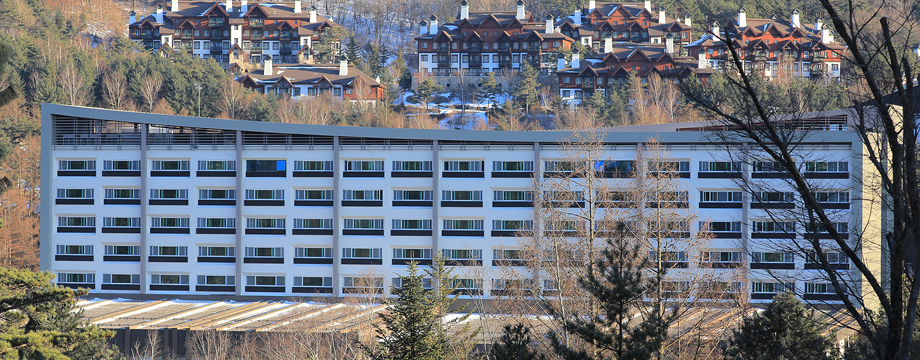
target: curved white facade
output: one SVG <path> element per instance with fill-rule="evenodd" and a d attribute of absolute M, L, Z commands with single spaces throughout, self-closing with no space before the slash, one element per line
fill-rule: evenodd
<path fill-rule="evenodd" d="M 543 174 L 545 161 L 564 158 L 559 145 L 570 132 L 498 132 L 364 128 L 281 124 L 157 115 L 45 104 L 42 109 L 42 173 L 41 268 L 57 273 L 59 284 L 91 288 L 95 293 L 282 296 L 343 295 L 360 286 L 363 278 L 381 278 L 382 286 L 391 286 L 391 278 L 407 269 L 400 257 L 427 256 L 439 250 L 459 250 L 456 273 L 488 298 L 492 293 L 492 279 L 502 272 L 493 262 L 497 250 L 520 248 L 513 233 L 496 228 L 495 220 L 530 220 L 534 209 L 521 202 L 499 202 L 505 191 L 530 191 Z M 757 281 L 774 281 L 767 271 L 813 272 L 800 256 L 769 271 L 750 266 L 749 252 L 769 251 L 770 233 L 753 229 L 767 214 L 752 207 L 750 197 L 727 198 L 728 204 L 701 203 L 703 192 L 740 192 L 735 177 L 757 177 L 747 165 L 736 175 L 703 171 L 710 161 L 724 161 L 722 145 L 713 144 L 706 131 L 678 131 L 683 123 L 658 126 L 613 128 L 605 136 L 612 159 L 635 160 L 637 144 L 653 137 L 666 146 L 673 160 L 690 164 L 682 176 L 689 193 L 689 206 L 704 221 L 739 223 L 712 241 L 712 251 L 738 252 L 743 269 L 743 291 L 752 292 Z M 859 175 L 863 173 L 862 145 L 853 131 L 822 131 L 809 138 L 809 158 L 848 163 L 847 169 L 830 176 L 831 187 L 851 195 L 837 206 L 850 229 L 872 228 L 881 235 L 878 205 L 863 201 Z M 800 281 L 795 284 L 800 293 L 815 292 L 815 285 Z M 879 249 L 863 248 L 865 259 L 880 255 Z M 508 166 L 536 171 L 499 171 Z M 858 273 L 848 274 L 858 287 Z M 777 188 L 788 185 L 777 179 Z"/>

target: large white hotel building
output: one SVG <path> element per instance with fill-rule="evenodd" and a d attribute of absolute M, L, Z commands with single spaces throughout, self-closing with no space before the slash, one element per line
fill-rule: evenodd
<path fill-rule="evenodd" d="M 520 246 L 513 230 L 533 219 L 532 192 L 536 181 L 546 176 L 547 165 L 564 157 L 560 146 L 572 133 L 561 131 L 513 132 L 366 128 L 269 123 L 148 114 L 46 104 L 42 108 L 41 269 L 53 271 L 59 285 L 90 288 L 92 293 L 185 295 L 316 296 L 347 296 L 363 285 L 390 287 L 395 273 L 404 273 L 410 257 L 429 264 L 432 253 L 442 251 L 461 276 L 466 293 L 492 297 L 501 286 L 499 266 L 513 262 Z M 768 216 L 763 208 L 795 207 L 795 201 L 783 195 L 773 204 L 754 202 L 739 186 L 738 180 L 775 181 L 777 191 L 792 195 L 792 189 L 768 163 L 725 161 L 724 148 L 696 123 L 629 127 L 605 129 L 606 152 L 623 163 L 636 158 L 636 147 L 654 137 L 667 148 L 688 190 L 688 207 L 710 223 L 714 236 L 708 256 L 714 272 L 724 268 L 742 269 L 743 277 L 732 290 L 747 293 L 752 301 L 763 301 L 789 285 L 806 299 L 835 302 L 834 290 L 807 259 L 770 248 L 776 241 L 802 239 L 802 228 Z M 861 179 L 872 167 L 864 162 L 862 142 L 846 125 L 847 112 L 838 111 L 819 115 L 825 126 L 804 139 L 800 148 L 809 176 L 829 183 L 823 202 L 837 214 L 843 232 L 860 231 L 862 257 L 877 271 L 883 272 L 879 243 L 883 213 Z M 854 283 L 853 296 L 860 296 L 861 276 L 832 251 L 828 258 Z M 789 281 L 776 280 L 787 271 Z"/>

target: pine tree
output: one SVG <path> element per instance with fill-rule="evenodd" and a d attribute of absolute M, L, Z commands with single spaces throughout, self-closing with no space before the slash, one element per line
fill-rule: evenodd
<path fill-rule="evenodd" d="M 608 240 L 602 257 L 595 262 L 592 269 L 577 282 L 593 298 L 597 311 L 592 314 L 569 314 L 564 316 L 556 311 L 552 303 L 547 303 L 551 314 L 561 317 L 563 327 L 567 333 L 578 338 L 587 344 L 587 348 L 573 346 L 571 342 L 565 342 L 560 334 L 550 333 L 550 340 L 556 353 L 566 359 L 614 359 L 619 360 L 648 359 L 658 352 L 667 336 L 667 330 L 674 317 L 665 314 L 659 304 L 648 304 L 643 301 L 646 294 L 656 286 L 654 278 L 646 279 L 645 272 L 649 265 L 647 258 L 643 256 L 639 244 L 629 238 L 625 225 L 621 225 Z M 641 312 L 640 321 L 632 327 L 637 318 L 633 316 Z"/>
<path fill-rule="evenodd" d="M 53 275 L 48 272 L 35 272 L 0 267 L 0 318 L 4 319 L 0 324 L 0 346 L 4 359 L 66 359 L 72 355 L 83 354 L 113 354 L 112 349 L 99 340 L 114 336 L 111 332 L 101 330 L 92 326 L 82 326 L 82 312 L 72 312 L 78 297 L 87 293 L 83 290 L 77 291 L 51 285 Z"/>
<path fill-rule="evenodd" d="M 360 53 L 360 48 L 358 44 L 354 35 L 352 34 L 349 38 L 344 52 L 348 62 L 351 65 L 357 67 L 359 63 Z"/>
<path fill-rule="evenodd" d="M 21 90 L 21 85 L 17 76 L 17 82 L 10 82 L 10 84 L 7 88 L 0 91 L 0 107 L 1 107 L 11 102 L 18 97 Z M 8 63 L 12 54 L 12 50 L 7 46 L 3 44 L 0 44 L 0 76 L 8 73 Z"/>
<path fill-rule="evenodd" d="M 369 358 L 383 360 L 442 359 L 446 350 L 445 345 L 439 338 L 437 329 L 440 318 L 436 310 L 437 304 L 432 301 L 423 286 L 424 276 L 418 273 L 418 269 L 415 263 L 410 263 L 407 276 L 399 276 L 402 285 L 392 291 L 396 297 L 390 304 L 389 311 L 379 314 L 382 324 L 374 324 L 377 341 L 374 345 L 360 344 L 362 349 Z"/>
<path fill-rule="evenodd" d="M 425 110 L 427 114 L 429 108 L 429 104 L 433 95 L 441 91 L 444 88 L 430 79 L 426 79 L 420 83 L 415 91 L 417 99 L 425 104 Z"/>
<path fill-rule="evenodd" d="M 514 96 L 519 103 L 525 107 L 526 113 L 530 114 L 530 107 L 537 103 L 538 95 L 538 90 L 539 84 L 537 79 L 538 75 L 538 70 L 525 61 L 522 64 L 520 79 L 516 87 Z"/>
<path fill-rule="evenodd" d="M 533 341 L 530 328 L 526 327 L 522 324 L 513 325 L 509 324 L 504 326 L 503 332 L 501 337 L 493 346 L 490 352 L 493 360 L 540 360 L 545 359 L 545 356 L 539 355 L 532 350 L 530 345 Z"/>
<path fill-rule="evenodd" d="M 822 320 L 812 311 L 806 310 L 803 304 L 790 293 L 783 293 L 776 296 L 764 311 L 744 320 L 739 329 L 734 330 L 726 354 L 726 359 L 749 360 L 784 359 L 817 360 L 834 358 L 830 354 L 836 353 L 833 341 L 823 335 Z"/>

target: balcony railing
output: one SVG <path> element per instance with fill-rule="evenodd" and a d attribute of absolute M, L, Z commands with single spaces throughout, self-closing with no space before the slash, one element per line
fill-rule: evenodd
<path fill-rule="evenodd" d="M 252 27 L 263 27 L 264 25 L 264 19 L 258 19 L 253 18 L 249 19 L 249 26 Z"/>
<path fill-rule="evenodd" d="M 448 68 L 450 67 L 450 63 L 449 59 L 445 60 L 441 60 L 439 57 L 438 66 L 444 68 Z"/>
<path fill-rule="evenodd" d="M 480 68 L 482 67 L 482 63 L 483 62 L 479 61 L 470 60 L 469 65 L 469 67 L 474 68 Z"/>
<path fill-rule="evenodd" d="M 291 35 L 288 33 L 281 33 L 280 36 L 280 40 L 289 40 L 291 39 Z"/>
<path fill-rule="evenodd" d="M 472 52 L 477 52 L 477 53 L 482 51 L 482 49 L 481 45 L 479 46 L 473 45 L 475 46 L 470 46 L 469 51 Z"/>
<path fill-rule="evenodd" d="M 145 39 L 149 39 L 154 38 L 154 37 L 153 33 L 148 31 L 143 33 L 142 36 Z"/>
<path fill-rule="evenodd" d="M 212 42 L 211 45 L 210 50 L 210 54 L 214 55 L 218 55 L 223 53 L 223 50 L 220 43 L 216 43 Z"/>
<path fill-rule="evenodd" d="M 262 34 L 252 34 L 250 38 L 253 40 L 262 40 L 263 38 Z"/>
<path fill-rule="evenodd" d="M 261 53 L 263 49 L 262 47 L 252 47 L 250 50 L 251 53 Z"/>
<path fill-rule="evenodd" d="M 287 46 L 282 45 L 280 49 L 280 52 L 283 54 L 291 54 L 293 51 L 293 47 L 289 45 Z"/>
<path fill-rule="evenodd" d="M 509 52 L 511 51 L 511 47 L 510 44 L 506 43 L 502 43 L 504 44 L 500 44 L 498 51 L 503 52 Z"/>
<path fill-rule="evenodd" d="M 501 61 L 500 59 L 499 63 L 499 67 L 502 68 L 511 68 L 512 65 L 511 61 Z"/>
<path fill-rule="evenodd" d="M 223 35 L 222 32 L 218 31 L 212 31 L 209 36 L 212 41 L 215 40 L 221 40 L 223 39 Z"/>
<path fill-rule="evenodd" d="M 449 46 L 437 46 L 436 48 L 437 52 L 449 52 L 450 50 Z"/>
<path fill-rule="evenodd" d="M 538 46 L 528 46 L 527 49 L 527 51 L 532 52 L 538 52 L 540 51 L 540 47 Z"/>
<path fill-rule="evenodd" d="M 585 88 L 594 88 L 595 86 L 595 84 L 593 80 L 589 81 L 583 81 L 582 83 L 582 87 Z"/>
<path fill-rule="evenodd" d="M 209 20 L 208 22 L 208 26 L 211 27 L 223 27 L 224 25 L 224 21 L 222 20 Z"/>
<path fill-rule="evenodd" d="M 818 62 L 822 62 L 827 60 L 826 56 L 822 55 L 814 55 L 813 57 L 813 61 Z"/>

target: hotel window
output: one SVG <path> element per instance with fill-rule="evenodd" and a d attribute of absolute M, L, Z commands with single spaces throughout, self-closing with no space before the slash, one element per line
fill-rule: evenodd
<path fill-rule="evenodd" d="M 833 192 L 835 191 L 827 192 L 819 192 L 814 193 L 816 200 L 820 203 L 849 203 L 849 192 L 845 191 Z"/>
<path fill-rule="evenodd" d="M 368 229 L 383 230 L 383 219 L 344 219 L 344 229 Z"/>
<path fill-rule="evenodd" d="M 105 160 L 103 171 L 139 171 L 141 166 L 140 165 L 140 161 L 122 160 Z"/>
<path fill-rule="evenodd" d="M 829 283 L 805 283 L 805 294 L 837 294 L 836 289 L 833 284 Z"/>
<path fill-rule="evenodd" d="M 128 256 L 135 256 L 140 255 L 140 246 L 133 246 L 111 245 L 105 245 L 105 255 Z"/>
<path fill-rule="evenodd" d="M 332 219 L 298 219 L 294 218 L 294 229 L 332 229 Z"/>
<path fill-rule="evenodd" d="M 198 171 L 236 171 L 236 161 L 219 160 L 217 161 L 198 161 Z"/>
<path fill-rule="evenodd" d="M 93 255 L 93 245 L 56 245 L 56 255 Z"/>
<path fill-rule="evenodd" d="M 432 221 L 428 219 L 414 220 L 410 220 L 392 219 L 392 230 L 432 230 Z"/>
<path fill-rule="evenodd" d="M 382 201 L 382 190 L 343 190 L 343 201 L 354 200 L 367 200 Z"/>
<path fill-rule="evenodd" d="M 249 257 L 260 257 L 283 258 L 284 256 L 283 247 L 245 247 L 244 256 Z"/>
<path fill-rule="evenodd" d="M 671 161 L 669 162 L 649 162 L 649 171 L 658 172 L 690 172 L 689 166 L 689 161 Z"/>
<path fill-rule="evenodd" d="M 237 220 L 234 218 L 197 218 L 197 228 L 211 228 L 230 229 L 234 229 L 236 226 L 235 221 Z"/>
<path fill-rule="evenodd" d="M 206 257 L 231 257 L 235 256 L 235 247 L 225 247 L 203 246 L 199 248 L 199 256 Z"/>
<path fill-rule="evenodd" d="M 247 218 L 247 229 L 285 229 L 285 218 Z"/>
<path fill-rule="evenodd" d="M 533 171 L 533 161 L 493 161 L 493 171 L 500 172 L 529 172 Z"/>
<path fill-rule="evenodd" d="M 420 249 L 398 248 L 393 248 L 393 259 L 421 259 L 423 260 L 432 259 L 432 249 Z"/>
<path fill-rule="evenodd" d="M 285 286 L 284 276 L 247 276 L 247 286 Z"/>
<path fill-rule="evenodd" d="M 95 170 L 95 160 L 60 160 L 59 163 L 59 170 L 66 171 L 72 171 Z"/>
<path fill-rule="evenodd" d="M 706 161 L 700 161 L 700 172 L 741 172 L 741 162 L 728 162 Z"/>
<path fill-rule="evenodd" d="M 67 283 L 90 284 L 94 284 L 95 280 L 94 274 L 90 273 L 58 273 L 57 280 L 58 283 Z"/>
<path fill-rule="evenodd" d="M 662 262 L 687 262 L 688 259 L 686 251 L 662 251 L 664 252 L 648 251 L 648 261 L 656 263 L 660 260 Z"/>
<path fill-rule="evenodd" d="M 235 285 L 235 276 L 229 275 L 197 275 L 197 285 Z"/>
<path fill-rule="evenodd" d="M 794 263 L 795 259 L 794 253 L 784 252 L 752 252 L 752 261 L 762 263 Z"/>
<path fill-rule="evenodd" d="M 103 274 L 103 284 L 140 284 L 140 274 Z"/>
<path fill-rule="evenodd" d="M 443 220 L 443 230 L 483 230 L 483 220 L 468 220 L 452 219 Z"/>
<path fill-rule="evenodd" d="M 284 200 L 284 190 L 263 190 L 247 189 L 246 192 L 246 200 Z"/>
<path fill-rule="evenodd" d="M 379 278 L 351 277 L 347 276 L 343 278 L 343 287 L 348 288 L 383 288 L 383 278 Z"/>
<path fill-rule="evenodd" d="M 56 194 L 57 204 L 79 204 L 92 205 L 94 202 L 94 189 L 57 189 Z"/>
<path fill-rule="evenodd" d="M 447 201 L 482 201 L 482 191 L 459 191 L 444 190 L 442 193 L 442 200 Z"/>
<path fill-rule="evenodd" d="M 333 248 L 315 248 L 295 247 L 295 258 L 333 258 Z"/>
<path fill-rule="evenodd" d="M 95 217 L 65 217 L 63 216 L 58 218 L 58 227 L 95 227 Z"/>
<path fill-rule="evenodd" d="M 427 62 L 428 60 L 428 55 L 421 55 L 421 61 L 423 62 Z M 424 44 L 422 45 L 426 45 L 428 44 Z"/>
<path fill-rule="evenodd" d="M 150 189 L 150 199 L 181 199 L 188 200 L 188 189 Z"/>
<path fill-rule="evenodd" d="M 831 162 L 821 161 L 819 162 L 806 162 L 805 171 L 808 172 L 848 172 L 848 162 Z"/>
<path fill-rule="evenodd" d="M 459 278 L 451 280 L 451 286 L 459 290 L 470 289 L 482 289 L 483 285 L 482 279 L 472 279 Z"/>
<path fill-rule="evenodd" d="M 700 202 L 742 202 L 742 193 L 737 191 L 700 191 Z"/>
<path fill-rule="evenodd" d="M 784 222 L 762 221 L 755 221 L 752 223 L 753 227 L 753 232 L 758 233 L 795 233 L 795 226 L 794 222 Z"/>
<path fill-rule="evenodd" d="M 294 164 L 295 166 L 294 171 L 333 171 L 333 161 L 295 161 Z"/>
<path fill-rule="evenodd" d="M 189 275 L 167 274 L 151 274 L 151 283 L 156 285 L 161 284 L 166 284 L 185 285 L 189 284 Z"/>
<path fill-rule="evenodd" d="M 359 258 L 382 259 L 382 248 L 342 248 L 342 258 Z"/>
<path fill-rule="evenodd" d="M 295 200 L 333 200 L 333 190 L 295 190 Z"/>
<path fill-rule="evenodd" d="M 442 253 L 446 259 L 453 260 L 482 260 L 482 250 L 476 249 L 443 249 Z"/>
<path fill-rule="evenodd" d="M 178 257 L 187 256 L 187 246 L 150 246 L 150 256 L 174 256 Z"/>
<path fill-rule="evenodd" d="M 189 218 L 170 218 L 153 217 L 151 220 L 151 228 L 189 228 Z"/>
<path fill-rule="evenodd" d="M 734 251 L 718 251 L 716 252 L 703 252 L 701 255 L 701 261 L 705 262 L 726 263 L 740 263 L 740 252 Z"/>
<path fill-rule="evenodd" d="M 432 161 L 393 161 L 393 167 L 392 171 L 417 171 L 421 172 L 426 171 L 432 171 Z"/>
<path fill-rule="evenodd" d="M 110 228 L 140 228 L 140 217 L 103 217 L 103 227 Z"/>
<path fill-rule="evenodd" d="M 841 234 L 848 234 L 848 222 L 832 222 L 831 227 L 837 232 Z M 810 233 L 816 233 L 814 232 L 823 233 L 828 233 L 824 225 L 819 223 L 813 223 L 808 226 L 806 231 Z"/>
<path fill-rule="evenodd" d="M 790 203 L 794 201 L 794 194 L 791 192 L 755 192 L 754 195 L 755 201 L 761 202 L 782 203 Z"/>
<path fill-rule="evenodd" d="M 483 163 L 482 161 L 444 161 L 444 171 L 459 172 L 481 172 Z"/>
<path fill-rule="evenodd" d="M 199 200 L 235 200 L 235 190 L 231 189 L 199 189 Z"/>
<path fill-rule="evenodd" d="M 544 167 L 545 171 L 552 172 L 571 172 L 575 170 L 578 166 L 578 162 L 568 161 L 544 161 Z"/>
<path fill-rule="evenodd" d="M 430 201 L 432 198 L 432 190 L 394 190 L 394 201 Z"/>
<path fill-rule="evenodd" d="M 787 291 L 795 291 L 795 282 L 752 282 L 752 293 L 761 293 L 772 294 L 783 293 Z"/>
<path fill-rule="evenodd" d="M 404 279 L 396 277 L 398 278 L 392 278 L 392 286 L 397 289 L 402 288 L 403 284 L 403 280 Z M 425 278 L 421 279 L 423 289 L 432 289 L 432 279 L 430 278 Z"/>
<path fill-rule="evenodd" d="M 781 163 L 774 161 L 756 161 L 754 163 L 753 172 L 785 172 L 785 170 Z"/>
<path fill-rule="evenodd" d="M 332 277 L 307 277 L 295 276 L 293 286 L 298 287 L 332 287 Z"/>
<path fill-rule="evenodd" d="M 719 233 L 724 232 L 741 232 L 741 222 L 700 222 L 701 229 L 705 228 L 704 230 L 711 232 Z"/>
<path fill-rule="evenodd" d="M 384 161 L 345 161 L 345 171 L 384 171 L 383 165 Z"/>
<path fill-rule="evenodd" d="M 246 160 L 247 168 L 247 172 L 252 172 L 256 173 L 263 172 L 282 172 L 286 170 L 286 160 Z"/>
<path fill-rule="evenodd" d="M 849 260 L 846 255 L 842 252 L 826 251 L 820 255 L 830 264 L 847 264 Z M 813 250 L 809 250 L 805 255 L 806 264 L 819 264 L 821 263 L 818 259 L 815 252 Z"/>
<path fill-rule="evenodd" d="M 532 230 L 533 226 L 533 220 L 492 220 L 492 230 L 500 230 L 521 231 Z"/>

